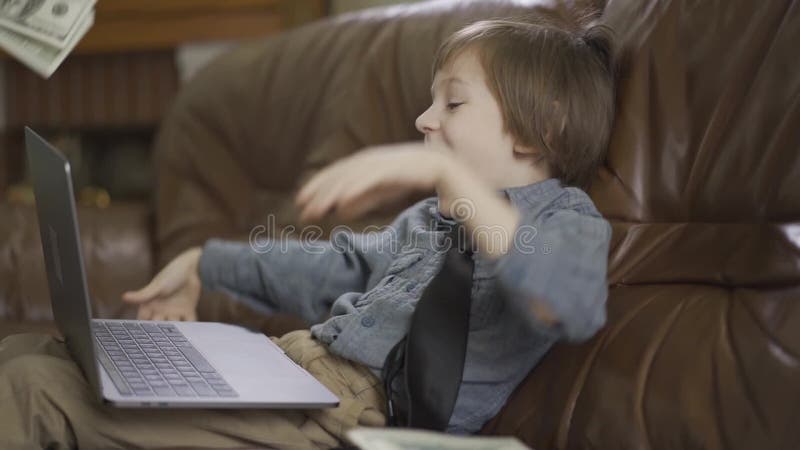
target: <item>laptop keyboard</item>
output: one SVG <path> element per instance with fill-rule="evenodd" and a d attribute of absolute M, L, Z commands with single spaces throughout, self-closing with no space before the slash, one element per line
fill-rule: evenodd
<path fill-rule="evenodd" d="M 229 385 L 174 325 L 162 323 L 130 322 L 92 320 L 92 328 L 96 341 L 103 350 L 98 352 L 99 359 L 122 396 L 205 397 L 239 397 Z"/>

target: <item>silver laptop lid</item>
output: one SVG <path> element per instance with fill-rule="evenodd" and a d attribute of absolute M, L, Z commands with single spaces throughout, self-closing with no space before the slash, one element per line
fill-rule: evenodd
<path fill-rule="evenodd" d="M 69 348 L 98 396 L 102 391 L 100 384 L 91 329 L 91 310 L 81 248 L 69 162 L 62 154 L 29 128 L 25 126 L 25 140 L 29 167 L 33 182 L 42 245 L 45 261 L 52 308 L 57 327 L 64 337 Z"/>

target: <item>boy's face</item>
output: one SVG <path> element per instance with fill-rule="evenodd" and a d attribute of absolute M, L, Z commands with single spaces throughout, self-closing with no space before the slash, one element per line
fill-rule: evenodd
<path fill-rule="evenodd" d="M 487 85 L 485 73 L 475 51 L 467 49 L 456 56 L 435 75 L 432 87 L 432 105 L 418 117 L 415 124 L 418 130 L 425 134 L 425 143 L 451 153 L 481 175 L 496 189 L 528 184 L 547 178 L 532 166 L 529 159 L 520 157 L 522 153 L 527 153 L 529 149 L 515 148 L 514 139 L 506 132 L 500 106 Z"/>

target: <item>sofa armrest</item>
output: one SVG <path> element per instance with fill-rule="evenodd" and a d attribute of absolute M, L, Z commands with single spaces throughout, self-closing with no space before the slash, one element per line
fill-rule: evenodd
<path fill-rule="evenodd" d="M 83 255 L 94 316 L 106 318 L 132 317 L 135 309 L 122 303 L 120 298 L 123 291 L 142 286 L 149 281 L 153 273 L 152 224 L 152 209 L 146 204 L 116 204 L 106 209 L 87 208 L 79 207 L 78 212 Z M 0 321 L 13 322 L 46 322 L 52 320 L 52 314 L 36 211 L 33 206 L 0 203 L 0 255 Z"/>

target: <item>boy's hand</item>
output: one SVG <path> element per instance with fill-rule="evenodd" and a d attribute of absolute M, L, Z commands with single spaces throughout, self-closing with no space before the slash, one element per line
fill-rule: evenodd
<path fill-rule="evenodd" d="M 203 250 L 199 247 L 194 247 L 184 252 L 171 261 L 148 285 L 137 291 L 128 291 L 123 294 L 123 300 L 129 303 L 139 304 L 137 319 L 142 320 L 159 320 L 192 321 L 197 320 L 197 306 L 201 291 L 201 283 L 198 272 L 198 264 Z"/>
<path fill-rule="evenodd" d="M 343 219 L 354 219 L 385 203 L 393 202 L 413 192 L 436 190 L 440 212 L 463 223 L 468 232 L 483 228 L 496 231 L 492 233 L 475 233 L 475 247 L 479 252 L 491 258 L 500 257 L 507 252 L 519 221 L 519 212 L 474 170 L 448 152 L 419 143 L 411 143 L 382 146 L 365 150 L 335 163 L 319 172 L 302 187 L 295 200 L 301 209 L 300 221 L 315 221 L 332 212 Z"/>
<path fill-rule="evenodd" d="M 354 219 L 384 204 L 398 200 L 412 193 L 434 190 L 443 177 L 448 160 L 447 155 L 427 147 L 421 143 L 408 143 L 374 147 L 338 161 L 315 175 L 300 189 L 295 200 L 301 210 L 300 221 L 315 221 L 327 214 L 332 213 L 344 219 Z"/>

